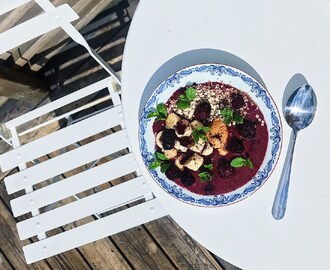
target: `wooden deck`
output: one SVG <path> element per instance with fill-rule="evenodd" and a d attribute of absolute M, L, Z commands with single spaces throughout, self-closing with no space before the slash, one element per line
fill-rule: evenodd
<path fill-rule="evenodd" d="M 14 171 L 0 173 L 0 269 L 80 269 L 142 269 L 176 269 L 209 270 L 216 269 L 233 270 L 237 268 L 215 256 L 195 241 L 187 234 L 169 217 L 162 218 L 146 224 L 47 259 L 30 265 L 26 265 L 22 251 L 22 245 L 34 241 L 33 238 L 22 242 L 18 239 L 15 223 L 21 219 L 12 216 L 9 202 L 15 195 L 9 197 L 5 190 L 3 178 Z M 45 99 L 41 95 L 38 100 L 16 99 L 12 97 L 0 97 L 0 122 L 11 119 L 35 107 L 70 93 L 107 75 L 97 64 L 94 60 L 89 58 L 87 52 L 73 43 L 65 41 L 61 46 L 55 46 L 54 52 L 50 46 L 43 52 L 36 56 L 35 51 L 25 55 L 31 58 L 48 59 L 40 65 L 36 64 L 22 67 L 21 60 L 16 63 L 11 54 L 3 62 L 4 66 L 29 74 L 33 73 L 45 83 L 48 90 Z M 82 28 L 82 32 L 92 47 L 100 53 L 116 71 L 120 71 L 123 50 L 127 33 L 131 19 L 139 0 L 126 0 L 109 7 L 109 1 L 98 1 L 105 4 L 99 9 L 97 17 L 86 26 Z M 73 226 L 77 226 L 89 222 L 93 216 L 82 219 L 77 224 L 69 224 L 60 230 L 68 230 Z M 0 152 L 8 151 L 8 146 L 0 140 Z M 68 3 L 77 5 L 87 1 L 67 1 Z M 53 130 L 59 128 L 59 122 L 47 128 Z M 23 141 L 28 141 L 30 137 L 26 136 Z M 33 134 L 33 136 L 41 136 L 44 134 Z M 86 4 L 85 11 L 90 7 Z M 218 235 L 219 241 L 222 235 Z M 57 3 L 66 1 L 56 1 Z"/>

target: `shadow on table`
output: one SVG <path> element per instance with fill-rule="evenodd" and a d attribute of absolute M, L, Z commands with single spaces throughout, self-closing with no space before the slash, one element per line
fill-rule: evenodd
<path fill-rule="evenodd" d="M 148 82 L 144 90 L 141 100 L 139 108 L 139 115 L 141 115 L 144 107 L 148 99 L 156 88 L 158 87 L 160 83 L 172 74 L 186 67 L 197 64 L 210 63 L 222 64 L 234 67 L 243 71 L 258 80 L 265 88 L 265 84 L 258 73 L 255 70 L 255 69 L 242 59 L 237 56 L 227 52 L 215 49 L 206 49 L 198 49 L 185 52 L 174 57 L 170 59 L 161 66 L 153 75 Z"/>

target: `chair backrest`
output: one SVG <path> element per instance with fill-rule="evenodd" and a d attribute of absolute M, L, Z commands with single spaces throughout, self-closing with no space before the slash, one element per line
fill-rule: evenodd
<path fill-rule="evenodd" d="M 24 220 L 17 223 L 19 237 L 23 240 L 37 236 L 38 240 L 23 248 L 27 263 L 31 263 L 133 227 L 163 216 L 167 214 L 154 196 L 139 171 L 129 144 L 125 128 L 120 97 L 113 87 L 113 80 L 119 81 L 119 77 L 111 76 L 5 123 L 11 134 L 12 151 L 0 155 L 0 165 L 3 172 L 18 167 L 18 169 L 5 178 L 6 191 L 16 197 L 10 201 L 14 217 L 23 216 Z M 42 22 L 47 25 L 49 18 L 40 16 L 56 16 L 60 13 L 59 23 L 69 34 L 76 31 L 71 29 L 69 21 L 76 18 L 67 4 L 56 8 L 46 0 L 35 0 L 47 12 L 38 16 L 38 20 L 25 22 L 23 26 L 17 26 L 0 35 L 0 47 L 2 38 L 8 38 L 28 29 L 34 24 Z M 51 27 L 43 27 L 37 31 L 30 31 L 30 36 L 17 37 L 16 42 L 22 42 L 56 26 L 54 22 Z M 12 0 L 7 4 L 1 7 L 0 11 L 5 12 L 27 0 Z M 93 217 L 91 222 L 81 225 L 81 219 Z M 73 229 L 64 232 L 62 227 L 69 224 L 73 225 Z M 3 45 L 0 50 L 7 50 L 8 46 Z M 78 33 L 77 39 L 84 38 Z M 10 47 L 19 45 L 11 43 Z"/>
<path fill-rule="evenodd" d="M 67 4 L 56 7 L 48 0 L 34 0 L 45 12 L 31 19 L 19 24 L 4 32 L 0 33 L 0 54 L 5 52 L 17 46 L 54 29 L 60 27 L 76 42 L 86 48 L 89 53 L 113 78 L 120 86 L 120 77 L 88 44 L 81 34 L 75 28 L 70 22 L 71 22 L 79 18 L 75 11 Z M 0 4 L 0 15 L 1 15 L 28 2 L 33 0 L 10 0 Z"/>

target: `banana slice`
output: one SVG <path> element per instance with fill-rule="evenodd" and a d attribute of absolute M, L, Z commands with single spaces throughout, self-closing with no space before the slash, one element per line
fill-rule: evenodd
<path fill-rule="evenodd" d="M 211 130 L 205 134 L 208 140 L 214 148 L 218 149 L 220 155 L 225 155 L 229 152 L 226 149 L 226 145 L 228 138 L 228 132 L 227 127 L 222 121 L 220 118 L 215 118 L 217 119 L 214 119 L 210 126 Z"/>
<path fill-rule="evenodd" d="M 210 155 L 213 151 L 213 148 L 207 141 L 204 145 L 204 147 L 201 153 L 202 155 L 206 156 Z"/>
<path fill-rule="evenodd" d="M 174 148 L 181 152 L 185 152 L 189 149 L 188 148 L 182 145 L 181 145 L 179 141 L 175 141 L 175 143 Z"/>
<path fill-rule="evenodd" d="M 199 140 L 198 143 L 195 143 L 188 146 L 190 150 L 194 151 L 195 152 L 200 153 L 202 152 L 204 148 L 205 142 L 201 140 Z"/>
<path fill-rule="evenodd" d="M 200 121 L 196 120 L 193 120 L 190 124 L 193 129 L 197 129 L 198 128 L 203 127 L 203 125 Z"/>
<path fill-rule="evenodd" d="M 170 113 L 167 117 L 165 124 L 165 127 L 168 129 L 174 129 L 177 124 L 181 119 L 179 116 L 174 113 Z"/>
<path fill-rule="evenodd" d="M 164 154 L 168 159 L 172 159 L 176 157 L 177 155 L 178 154 L 176 149 L 174 148 L 169 150 L 164 150 Z"/>
<path fill-rule="evenodd" d="M 182 171 L 184 168 L 184 167 L 181 163 L 182 156 L 178 157 L 176 160 L 175 158 L 175 162 L 174 162 L 177 167 Z"/>
<path fill-rule="evenodd" d="M 161 139 L 161 138 L 163 131 L 160 131 L 160 132 L 156 134 L 156 142 L 157 146 L 161 148 L 162 149 L 163 149 L 163 145 Z"/>
<path fill-rule="evenodd" d="M 188 120 L 182 119 L 177 124 L 175 128 L 175 132 L 178 137 L 189 137 L 192 133 L 192 129 L 190 124 Z"/>
<path fill-rule="evenodd" d="M 204 160 L 203 157 L 195 153 L 194 152 L 193 156 L 188 159 L 183 165 L 193 171 L 197 171 L 201 166 L 202 165 Z"/>

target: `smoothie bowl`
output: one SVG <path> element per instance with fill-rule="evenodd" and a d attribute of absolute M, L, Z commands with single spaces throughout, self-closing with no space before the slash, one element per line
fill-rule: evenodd
<path fill-rule="evenodd" d="M 267 179 L 276 165 L 281 146 L 281 127 L 279 115 L 275 105 L 269 94 L 258 81 L 245 73 L 232 67 L 215 64 L 203 64 L 188 67 L 173 74 L 160 84 L 150 97 L 143 110 L 140 122 L 140 147 L 143 160 L 153 178 L 169 194 L 182 201 L 199 206 L 224 206 L 242 200 L 257 190 Z"/>

